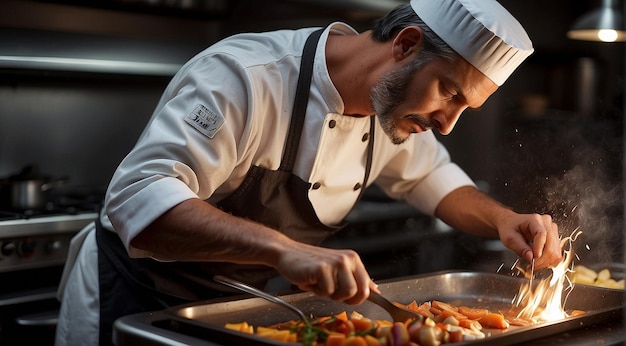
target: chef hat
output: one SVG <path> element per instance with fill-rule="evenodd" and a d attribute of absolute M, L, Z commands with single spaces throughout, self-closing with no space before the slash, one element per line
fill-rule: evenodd
<path fill-rule="evenodd" d="M 455 51 L 490 79 L 498 85 L 502 85 L 512 73 L 533 51 L 532 43 L 521 24 L 503 7 L 496 0 L 411 0 L 410 4 L 416 13 L 433 31 Z"/>

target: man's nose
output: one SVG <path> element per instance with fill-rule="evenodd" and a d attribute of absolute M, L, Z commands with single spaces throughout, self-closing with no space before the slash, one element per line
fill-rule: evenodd
<path fill-rule="evenodd" d="M 445 112 L 441 112 L 439 117 L 435 117 L 435 119 L 438 124 L 438 131 L 443 135 L 448 135 L 453 129 L 456 124 L 462 113 L 466 107 L 456 107 Z"/>

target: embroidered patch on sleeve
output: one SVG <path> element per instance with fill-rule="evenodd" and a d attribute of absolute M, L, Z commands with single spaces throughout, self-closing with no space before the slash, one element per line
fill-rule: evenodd
<path fill-rule="evenodd" d="M 192 112 L 186 115 L 185 121 L 203 134 L 209 138 L 213 138 L 218 131 L 220 130 L 224 123 L 224 119 L 223 116 L 212 111 L 202 105 L 197 105 Z"/>

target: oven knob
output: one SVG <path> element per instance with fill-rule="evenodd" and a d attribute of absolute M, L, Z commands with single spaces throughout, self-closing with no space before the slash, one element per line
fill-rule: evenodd
<path fill-rule="evenodd" d="M 12 255 L 15 251 L 16 250 L 16 246 L 15 243 L 9 241 L 2 244 L 0 251 L 4 256 L 8 256 Z"/>
<path fill-rule="evenodd" d="M 24 258 L 32 257 L 34 255 L 36 242 L 31 239 L 26 239 L 21 242 L 19 247 L 17 248 L 18 252 L 19 255 Z"/>
<path fill-rule="evenodd" d="M 62 248 L 62 242 L 58 240 L 53 240 L 55 241 L 50 241 L 50 242 L 46 244 L 46 250 L 48 254 L 53 254 L 58 251 Z"/>

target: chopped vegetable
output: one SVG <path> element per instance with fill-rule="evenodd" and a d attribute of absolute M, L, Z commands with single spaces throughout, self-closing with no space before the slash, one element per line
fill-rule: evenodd
<path fill-rule="evenodd" d="M 247 322 L 225 324 L 226 328 L 246 333 L 253 333 L 261 337 L 291 343 L 300 343 L 305 346 L 434 346 L 449 343 L 465 342 L 486 338 L 483 329 L 506 329 L 511 325 L 523 326 L 532 324 L 532 321 L 511 316 L 507 318 L 503 314 L 486 309 L 463 306 L 458 307 L 449 303 L 434 300 L 420 304 L 414 301 L 407 304 L 393 303 L 399 306 L 417 312 L 426 317 L 422 320 L 410 319 L 403 323 L 386 320 L 372 320 L 356 311 L 349 313 L 345 311 L 329 316 L 322 316 L 306 322 L 292 321 L 270 326 L 257 326 L 255 331 Z M 574 310 L 571 315 L 584 313 L 584 311 Z"/>
<path fill-rule="evenodd" d="M 465 306 L 461 306 L 458 310 L 460 313 L 466 316 L 470 319 L 476 320 L 484 316 L 489 312 L 487 309 L 475 308 L 470 308 Z"/>
<path fill-rule="evenodd" d="M 484 328 L 488 328 L 507 329 L 509 326 L 509 322 L 506 321 L 503 315 L 496 313 L 490 313 L 477 320 Z"/>
<path fill-rule="evenodd" d="M 581 284 L 594 286 L 613 289 L 619 289 L 624 290 L 626 287 L 626 283 L 624 279 L 618 281 L 613 278 L 609 269 L 605 268 L 597 272 L 583 265 L 576 265 L 573 269 L 573 271 L 568 273 L 568 276 L 571 281 L 576 284 Z"/>

